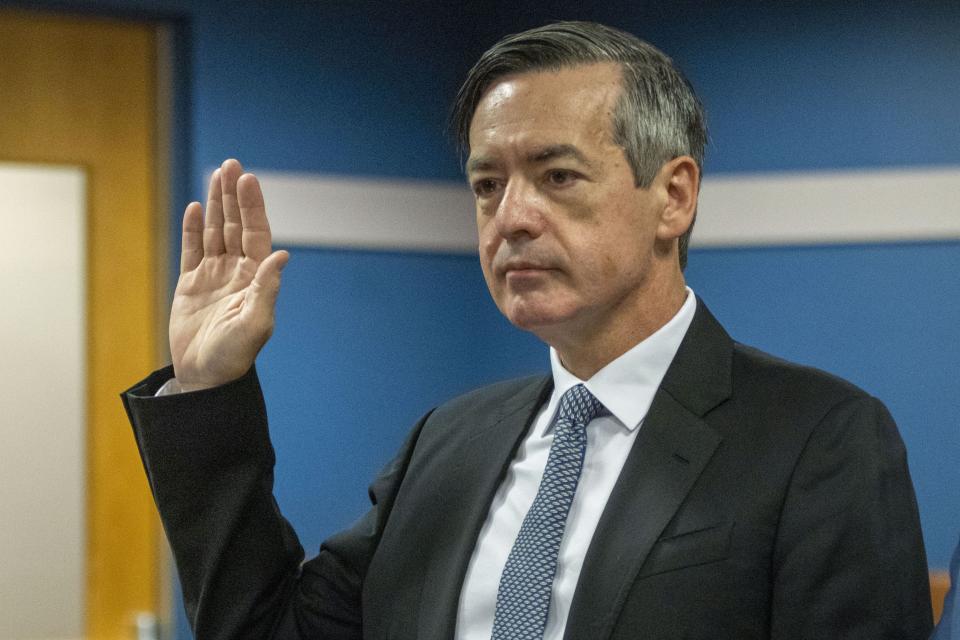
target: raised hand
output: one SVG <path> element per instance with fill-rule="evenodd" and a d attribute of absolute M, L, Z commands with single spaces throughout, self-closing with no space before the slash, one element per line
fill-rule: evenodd
<path fill-rule="evenodd" d="M 272 252 L 271 235 L 260 186 L 254 174 L 244 174 L 239 162 L 231 159 L 226 161 L 211 176 L 206 214 L 198 201 L 188 205 L 184 213 L 181 270 L 172 306 L 169 330 L 170 346 L 176 377 L 183 390 L 194 390 L 223 384 L 242 376 L 252 365 L 257 354 L 273 332 L 274 308 L 280 285 L 280 275 L 290 256 L 286 251 Z"/>

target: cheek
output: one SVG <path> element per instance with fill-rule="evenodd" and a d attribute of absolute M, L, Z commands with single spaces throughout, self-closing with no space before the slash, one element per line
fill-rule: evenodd
<path fill-rule="evenodd" d="M 492 295 L 495 291 L 496 284 L 494 281 L 490 261 L 481 253 L 480 261 L 481 265 L 482 274 L 486 284 Z"/>
<path fill-rule="evenodd" d="M 501 281 L 496 280 L 490 267 L 490 261 L 485 258 L 481 254 L 481 268 L 483 277 L 491 299 L 500 312 L 507 316 L 506 306 L 506 298 L 505 283 Z"/>
<path fill-rule="evenodd" d="M 488 217 L 478 215 L 478 255 L 486 278 L 492 271 L 492 264 L 498 250 L 500 242 L 500 237 L 496 232 L 493 224 Z"/>
<path fill-rule="evenodd" d="M 606 280 L 613 279 L 623 268 L 622 262 L 613 258 L 612 256 L 605 254 L 600 261 L 598 270 L 602 278 Z"/>
<path fill-rule="evenodd" d="M 619 274 L 623 270 L 621 246 L 625 240 L 622 233 L 609 233 L 610 230 L 596 227 L 581 231 L 578 235 L 580 245 L 576 250 L 575 265 L 574 269 L 582 273 L 585 279 L 599 286 Z"/>
<path fill-rule="evenodd" d="M 495 243 L 487 241 L 481 233 L 479 248 L 479 260 L 483 277 L 491 294 L 495 297 L 498 285 L 494 278 L 493 263 L 496 253 L 497 247 Z"/>

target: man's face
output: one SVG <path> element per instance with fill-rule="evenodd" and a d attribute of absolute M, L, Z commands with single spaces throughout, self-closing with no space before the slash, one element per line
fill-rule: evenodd
<path fill-rule="evenodd" d="M 592 64 L 551 72 L 539 72 L 507 76 L 489 87 L 478 104 L 470 128 L 470 157 L 467 164 L 468 179 L 475 193 L 481 264 L 486 282 L 498 308 L 514 325 L 533 332 L 553 346 L 588 341 L 599 332 L 614 330 L 651 299 L 650 267 L 657 243 L 656 230 L 664 199 L 658 189 L 638 189 L 623 150 L 613 140 L 612 117 L 621 89 L 619 68 L 613 64 Z"/>

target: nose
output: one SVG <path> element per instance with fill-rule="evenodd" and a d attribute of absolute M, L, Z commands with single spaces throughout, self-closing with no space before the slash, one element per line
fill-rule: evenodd
<path fill-rule="evenodd" d="M 496 228 L 499 235 L 507 240 L 523 236 L 534 238 L 538 236 L 543 232 L 545 220 L 543 203 L 540 196 L 535 188 L 527 182 L 519 180 L 511 180 L 506 186 L 503 196 L 498 204 L 495 219 Z"/>

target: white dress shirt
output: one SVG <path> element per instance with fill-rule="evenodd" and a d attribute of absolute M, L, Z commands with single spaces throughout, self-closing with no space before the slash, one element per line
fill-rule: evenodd
<path fill-rule="evenodd" d="M 510 465 L 506 477 L 496 493 L 474 549 L 460 596 L 455 640 L 490 640 L 500 577 L 523 520 L 537 493 L 553 439 L 553 423 L 562 394 L 581 382 L 612 414 L 594 419 L 587 427 L 587 446 L 582 471 L 561 544 L 544 640 L 560 640 L 564 633 L 574 593 L 586 553 L 602 513 L 660 384 L 693 318 L 697 300 L 688 287 L 686 300 L 679 311 L 666 325 L 599 371 L 587 381 L 582 381 L 565 369 L 554 349 L 550 349 L 554 389 L 548 402 L 541 408 Z"/>

